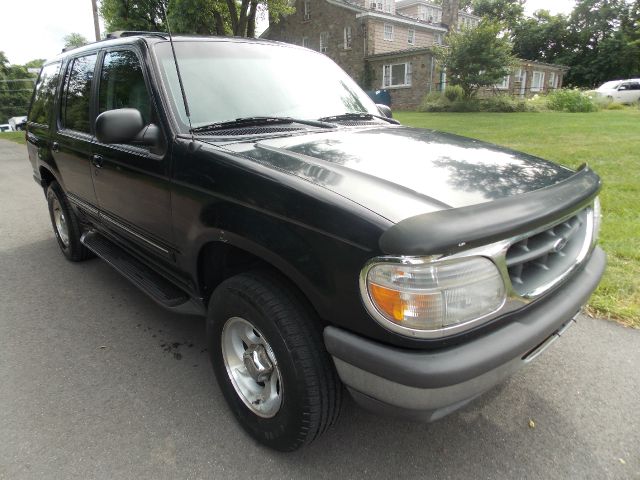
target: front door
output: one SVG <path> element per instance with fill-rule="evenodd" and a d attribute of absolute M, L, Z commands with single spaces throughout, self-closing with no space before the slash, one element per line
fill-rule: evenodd
<path fill-rule="evenodd" d="M 110 229 L 152 253 L 168 257 L 173 241 L 172 237 L 168 155 L 166 146 L 147 147 L 134 144 L 98 144 L 94 145 L 93 173 L 94 185 L 103 221 Z M 107 50 L 103 57 L 98 82 L 97 114 L 109 110 L 124 108 L 136 108 L 141 112 L 146 124 L 158 123 L 155 107 L 150 97 L 143 67 L 136 50 L 130 49 Z"/>

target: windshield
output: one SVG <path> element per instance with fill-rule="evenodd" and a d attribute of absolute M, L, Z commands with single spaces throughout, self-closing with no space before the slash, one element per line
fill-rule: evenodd
<path fill-rule="evenodd" d="M 617 88 L 617 86 L 622 82 L 618 80 L 619 81 L 610 81 L 606 82 L 600 86 L 597 90 L 609 90 Z"/>
<path fill-rule="evenodd" d="M 238 118 L 260 116 L 291 117 L 310 120 L 339 114 L 363 112 L 379 115 L 377 107 L 349 76 L 332 61 L 323 55 L 301 48 L 247 42 L 211 41 L 175 41 L 174 45 L 194 128 L 211 123 L 230 121 Z M 155 44 L 155 51 L 167 91 L 182 126 L 186 129 L 188 124 L 169 42 Z"/>

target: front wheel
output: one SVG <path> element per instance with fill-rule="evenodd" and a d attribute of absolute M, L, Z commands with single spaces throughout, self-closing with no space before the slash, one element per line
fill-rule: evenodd
<path fill-rule="evenodd" d="M 214 291 L 210 304 L 207 325 L 207 341 L 211 359 L 218 383 L 233 413 L 243 428 L 257 441 L 277 450 L 292 451 L 314 440 L 336 421 L 340 409 L 342 389 L 331 359 L 324 347 L 318 322 L 305 304 L 285 282 L 275 275 L 265 272 L 253 272 L 238 275 L 225 281 Z"/>
<path fill-rule="evenodd" d="M 92 256 L 91 252 L 80 242 L 81 232 L 79 220 L 73 211 L 63 190 L 57 182 L 53 181 L 49 185 L 46 190 L 46 195 L 51 221 L 55 235 L 61 250 L 67 259 L 76 262 L 84 260 Z"/>

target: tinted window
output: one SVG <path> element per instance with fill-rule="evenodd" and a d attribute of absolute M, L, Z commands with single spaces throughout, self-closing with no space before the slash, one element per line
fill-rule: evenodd
<path fill-rule="evenodd" d="M 141 112 L 146 124 L 150 123 L 151 113 L 150 101 L 140 63 L 135 53 L 131 51 L 118 51 L 107 53 L 104 58 L 100 84 L 99 99 L 99 113 L 109 110 L 123 108 L 135 108 Z"/>
<path fill-rule="evenodd" d="M 29 121 L 42 124 L 49 124 L 49 116 L 54 104 L 56 89 L 58 83 L 60 67 L 60 62 L 44 66 L 41 72 L 35 88 L 35 92 L 28 118 Z"/>
<path fill-rule="evenodd" d="M 71 68 L 68 73 L 66 81 L 64 107 L 63 109 L 62 122 L 64 128 L 90 133 L 90 101 L 91 83 L 97 56 L 96 54 L 87 56 L 74 59 Z"/>

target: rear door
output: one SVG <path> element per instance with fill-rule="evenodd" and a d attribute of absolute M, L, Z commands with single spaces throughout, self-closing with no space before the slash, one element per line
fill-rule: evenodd
<path fill-rule="evenodd" d="M 60 105 L 59 117 L 57 121 L 57 130 L 51 146 L 52 155 L 60 173 L 64 188 L 71 200 L 84 206 L 88 205 L 90 210 L 95 209 L 96 198 L 92 180 L 91 168 L 93 129 L 92 82 L 97 61 L 97 52 L 73 58 L 67 64 Z"/>
<path fill-rule="evenodd" d="M 95 157 L 92 169 L 95 189 L 102 219 L 112 230 L 154 254 L 169 258 L 172 242 L 171 211 L 169 181 L 169 159 L 165 140 L 158 147 L 149 147 L 134 143 L 126 144 L 101 144 L 96 141 L 93 153 Z M 104 51 L 98 81 L 97 114 L 110 110 L 122 108 L 135 108 L 140 111 L 146 124 L 159 124 L 156 108 L 151 96 L 145 69 L 138 50 L 132 46 Z"/>

